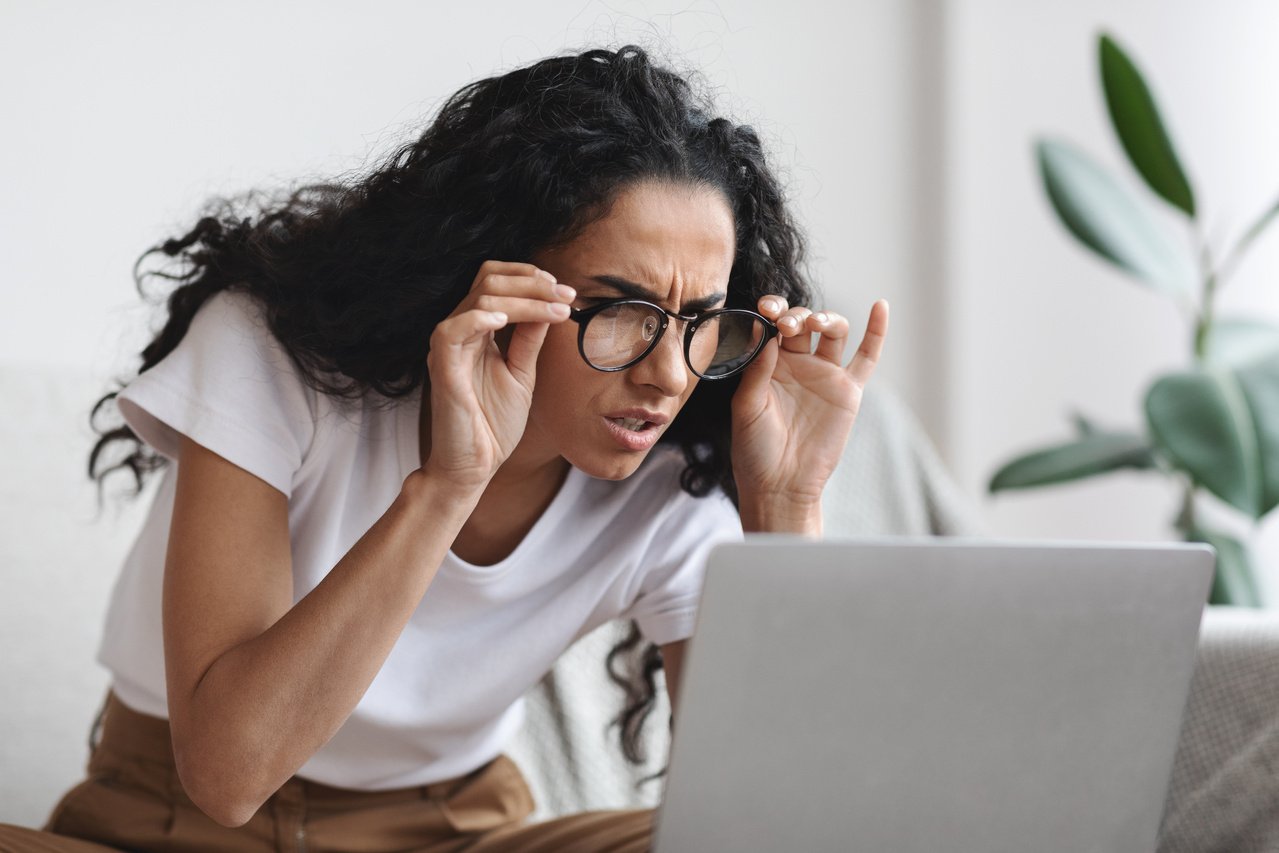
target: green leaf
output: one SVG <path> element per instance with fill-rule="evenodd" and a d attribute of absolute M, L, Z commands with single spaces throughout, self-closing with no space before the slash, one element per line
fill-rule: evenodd
<path fill-rule="evenodd" d="M 1252 419 L 1251 427 L 1255 435 L 1258 455 L 1256 462 L 1261 493 L 1260 509 L 1256 517 L 1258 520 L 1279 504 L 1279 351 L 1264 358 L 1248 362 L 1235 369 L 1235 374 Z"/>
<path fill-rule="evenodd" d="M 1205 343 L 1205 358 L 1212 365 L 1225 367 L 1233 367 L 1269 357 L 1279 352 L 1279 327 L 1268 322 L 1251 318 L 1219 318 L 1212 325 Z"/>
<path fill-rule="evenodd" d="M 1057 140 L 1039 140 L 1036 147 L 1040 172 L 1047 194 L 1059 219 L 1076 238 L 1103 258 L 1162 292 L 1182 300 L 1193 300 L 1196 271 L 1184 246 L 1179 246 L 1129 190 L 1115 180 L 1086 154 L 1067 143 Z"/>
<path fill-rule="evenodd" d="M 1155 465 L 1151 449 L 1145 439 L 1136 435 L 1113 432 L 1103 433 L 1093 432 L 1073 442 L 1048 448 L 1019 457 L 1006 464 L 993 475 L 988 487 L 989 492 L 1040 486 L 1079 479 L 1123 468 L 1151 468 Z"/>
<path fill-rule="evenodd" d="M 1224 501 L 1259 520 L 1279 503 L 1279 354 L 1232 369 L 1216 368 L 1172 374 L 1159 379 L 1148 392 L 1145 404 L 1151 434 L 1175 464 Z"/>
<path fill-rule="evenodd" d="M 1209 600 L 1209 604 L 1261 607 L 1263 602 L 1248 549 L 1244 543 L 1226 534 L 1197 526 L 1187 532 L 1186 541 L 1202 542 L 1212 545 L 1217 552 L 1216 567 Z"/>
<path fill-rule="evenodd" d="M 1171 139 L 1166 131 L 1152 93 L 1134 63 L 1110 36 L 1103 34 L 1099 40 L 1099 56 L 1102 85 L 1112 124 L 1131 163 L 1152 190 L 1161 197 L 1193 218 L 1195 214 L 1195 202 L 1192 190 L 1175 152 Z"/>

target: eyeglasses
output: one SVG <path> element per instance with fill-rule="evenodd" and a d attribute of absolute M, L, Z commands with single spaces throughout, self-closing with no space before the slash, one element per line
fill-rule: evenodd
<path fill-rule="evenodd" d="M 579 324 L 578 340 L 580 353 L 588 365 L 600 371 L 611 372 L 623 370 L 642 360 L 656 347 L 673 319 L 684 321 L 683 351 L 686 363 L 695 375 L 702 379 L 713 380 L 726 378 L 743 370 L 758 354 L 766 342 L 778 333 L 775 324 L 756 312 L 744 309 L 728 308 L 691 316 L 676 314 L 650 302 L 634 299 L 618 299 L 582 309 L 570 309 L 570 317 Z"/>

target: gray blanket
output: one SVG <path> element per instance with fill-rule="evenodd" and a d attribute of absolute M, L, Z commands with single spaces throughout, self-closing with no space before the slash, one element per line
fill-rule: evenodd
<path fill-rule="evenodd" d="M 1195 672 L 1187 704 L 1160 836 L 1159 853 L 1258 853 L 1279 850 L 1279 707 L 1279 614 L 1272 610 L 1209 607 L 1204 614 Z"/>

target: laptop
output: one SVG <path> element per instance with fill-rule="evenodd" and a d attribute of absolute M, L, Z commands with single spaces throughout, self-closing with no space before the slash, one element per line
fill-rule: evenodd
<path fill-rule="evenodd" d="M 711 552 L 697 626 L 686 656 L 664 799 L 658 811 L 654 850 L 660 853 L 807 853 L 861 851 L 896 853 L 1112 853 L 1154 850 L 1215 561 L 1211 547 L 1192 544 L 1114 544 L 938 539 L 807 540 L 761 535 Z"/>

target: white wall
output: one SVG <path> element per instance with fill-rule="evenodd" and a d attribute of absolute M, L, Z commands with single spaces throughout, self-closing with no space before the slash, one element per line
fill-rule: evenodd
<path fill-rule="evenodd" d="M 830 304 L 859 320 L 875 297 L 893 301 L 893 329 L 880 377 L 899 388 L 975 499 L 998 464 L 1014 453 L 1067 437 L 1066 412 L 1075 405 L 1110 424 L 1140 426 L 1140 391 L 1157 373 L 1186 363 L 1188 327 L 1170 306 L 1082 252 L 1052 218 L 1033 170 L 1030 141 L 1041 133 L 1065 134 L 1123 173 L 1126 167 L 1108 128 L 1096 81 L 1094 36 L 1099 27 L 1113 28 L 1151 77 L 1218 244 L 1236 233 L 1279 191 L 1279 114 L 1271 95 L 1279 61 L 1269 42 L 1279 28 L 1279 7 L 1267 0 L 1026 2 L 1015 0 L 860 0 L 854 3 L 560 1 L 449 6 L 382 0 L 364 6 L 234 2 L 202 7 L 135 2 L 0 4 L 0 106 L 6 119 L 0 145 L 9 184 L 0 198 L 4 312 L 0 312 L 0 364 L 49 363 L 91 370 L 102 380 L 131 371 L 148 319 L 133 290 L 130 267 L 142 249 L 189 226 L 205 197 L 357 169 L 415 132 L 443 98 L 469 80 L 569 48 L 640 41 L 701 69 L 730 112 L 759 126 L 790 183 L 797 211 L 810 232 L 815 270 Z M 1163 538 L 1178 495 L 1151 476 L 1120 474 L 1087 483 L 982 501 L 991 530 L 1007 536 Z M 1222 309 L 1279 315 L 1279 229 L 1262 242 L 1221 297 Z"/>
<path fill-rule="evenodd" d="M 40 361 L 95 366 L 103 375 L 132 369 L 131 355 L 144 343 L 130 275 L 131 265 L 144 248 L 193 224 L 196 208 L 208 196 L 352 170 L 416 132 L 442 99 L 473 79 L 573 47 L 639 41 L 702 69 L 731 112 L 758 125 L 791 183 L 799 212 L 811 228 L 816 268 L 831 304 L 860 318 L 880 295 L 900 305 L 902 314 L 884 376 L 911 394 L 917 374 L 909 313 L 907 205 L 898 189 L 907 171 L 908 61 L 914 6 L 887 2 L 828 3 L 600 2 L 484 3 L 439 5 L 381 0 L 355 7 L 338 1 L 303 4 L 232 2 L 199 6 L 135 2 L 10 4 L 0 27 L 0 90 L 7 120 L 0 144 L 10 183 L 0 198 L 0 228 L 5 244 L 4 294 L 11 311 L 0 312 L 0 362 Z"/>
<path fill-rule="evenodd" d="M 1187 363 L 1189 328 L 1170 306 L 1082 252 L 1052 218 L 1033 170 L 1030 141 L 1041 132 L 1067 135 L 1121 172 L 1127 168 L 1108 129 L 1096 81 L 1094 34 L 1112 28 L 1150 75 L 1218 243 L 1235 234 L 1279 191 L 1279 118 L 1272 92 L 1279 61 L 1269 42 L 1279 29 L 1279 7 L 1267 0 L 1026 2 L 1015 0 L 861 0 L 857 2 L 558 2 L 437 7 L 413 2 L 283 4 L 164 5 L 136 2 L 0 4 L 0 102 L 6 122 L 0 142 L 8 183 L 0 199 L 4 311 L 0 313 L 0 364 L 49 363 L 91 370 L 101 379 L 131 371 L 147 317 L 133 292 L 130 265 L 145 247 L 188 226 L 208 195 L 325 176 L 359 167 L 417 130 L 441 99 L 468 81 L 569 47 L 639 40 L 702 69 L 730 112 L 759 126 L 792 186 L 796 209 L 811 234 L 815 270 L 830 304 L 859 320 L 874 297 L 893 301 L 893 329 L 881 373 L 914 407 L 966 488 L 977 497 L 996 466 L 1014 453 L 1067 437 L 1066 414 L 1075 405 L 1109 424 L 1140 426 L 1140 392 L 1157 373 Z M 1178 495 L 1150 475 L 1121 475 L 982 503 L 992 532 L 1011 536 L 1163 538 Z M 1279 316 L 1279 229 L 1262 242 L 1221 297 L 1222 309 Z M 1279 538 L 1271 523 L 1261 544 Z"/>
<path fill-rule="evenodd" d="M 1279 61 L 1272 42 L 1279 31 L 1279 4 L 1257 2 L 1018 2 L 1014 0 L 954 0 L 946 5 L 946 274 L 943 280 L 950 347 L 938 356 L 947 400 L 943 447 L 966 489 L 979 495 L 997 467 L 1017 453 L 1071 438 L 1067 415 L 1074 406 L 1108 424 L 1143 429 L 1143 393 L 1156 375 L 1189 365 L 1192 328 L 1173 306 L 1083 251 L 1055 220 L 1039 183 L 1031 153 L 1032 138 L 1042 134 L 1065 135 L 1149 197 L 1110 131 L 1096 73 L 1096 33 L 1105 27 L 1125 45 L 1148 77 L 1197 192 L 1209 239 L 1218 247 L 1230 244 L 1279 194 L 1279 108 L 1273 96 Z M 1155 474 L 1124 473 L 1035 493 L 1012 493 L 984 502 L 992 532 L 1008 536 L 1110 539 L 1167 539 L 1180 497 L 1173 486 Z M 1279 227 L 1262 240 L 1218 298 L 1219 314 L 1250 312 L 1279 321 Z M 1271 587 L 1279 593 L 1279 518 L 1276 512 L 1257 540 Z"/>

